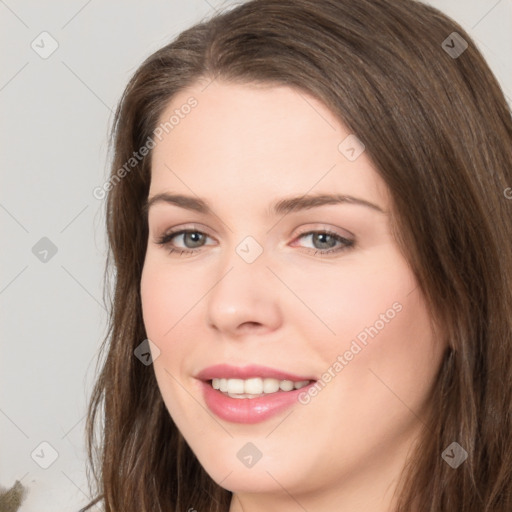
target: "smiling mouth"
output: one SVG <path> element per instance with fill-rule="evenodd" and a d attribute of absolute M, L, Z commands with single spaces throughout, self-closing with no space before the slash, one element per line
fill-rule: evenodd
<path fill-rule="evenodd" d="M 229 378 L 216 378 L 206 381 L 213 388 L 232 398 L 256 398 L 279 392 L 287 392 L 297 390 L 308 385 L 315 381 L 309 380 L 294 381 L 290 380 L 280 380 L 273 378 L 252 377 L 247 379 Z"/>
<path fill-rule="evenodd" d="M 251 365 L 243 367 L 236 367 L 222 364 L 206 368 L 195 376 L 201 383 L 203 398 L 210 411 L 222 420 L 234 423 L 249 425 L 265 421 L 277 415 L 298 403 L 299 395 L 306 392 L 318 382 L 313 375 L 301 375 L 258 365 Z"/>

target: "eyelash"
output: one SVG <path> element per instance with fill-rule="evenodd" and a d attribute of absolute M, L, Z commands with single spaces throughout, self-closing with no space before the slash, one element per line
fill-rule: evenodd
<path fill-rule="evenodd" d="M 297 238 L 299 239 L 306 236 L 317 234 L 325 234 L 344 244 L 343 246 L 326 250 L 322 250 L 318 249 L 314 250 L 314 255 L 326 256 L 335 253 L 339 253 L 343 251 L 348 250 L 354 247 L 355 241 L 345 238 L 334 232 L 327 230 L 319 230 L 315 231 L 309 231 L 299 234 Z M 156 243 L 164 247 L 170 245 L 171 240 L 177 236 L 190 233 L 199 233 L 208 237 L 208 235 L 202 231 L 191 229 L 186 229 L 182 230 L 167 233 L 157 239 Z M 182 249 L 170 248 L 169 254 L 179 252 L 179 256 L 197 254 L 202 248 L 194 249 Z M 308 252 L 312 250 L 311 248 Z"/>

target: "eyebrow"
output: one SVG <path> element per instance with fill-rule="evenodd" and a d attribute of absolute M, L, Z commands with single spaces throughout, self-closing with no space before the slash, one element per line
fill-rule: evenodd
<path fill-rule="evenodd" d="M 325 205 L 345 204 L 353 204 L 367 207 L 384 214 L 386 213 L 381 207 L 366 200 L 348 195 L 336 194 L 316 194 L 285 198 L 274 203 L 268 211 L 269 214 L 280 215 L 317 207 Z M 170 204 L 206 215 L 213 213 L 207 202 L 200 198 L 178 194 L 160 193 L 148 198 L 143 206 L 143 211 L 147 214 L 150 208 L 154 205 L 160 203 Z"/>

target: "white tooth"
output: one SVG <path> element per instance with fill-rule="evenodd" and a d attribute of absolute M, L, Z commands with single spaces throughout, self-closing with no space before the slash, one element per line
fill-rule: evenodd
<path fill-rule="evenodd" d="M 279 382 L 277 379 L 271 378 L 267 378 L 263 379 L 263 392 L 266 393 L 273 393 L 278 391 L 279 389 Z"/>
<path fill-rule="evenodd" d="M 244 392 L 247 393 L 255 395 L 260 394 L 263 392 L 263 382 L 261 378 L 250 378 L 244 381 Z"/>
<path fill-rule="evenodd" d="M 263 396 L 263 394 L 254 395 L 250 394 L 232 394 L 228 393 L 228 397 L 229 396 L 232 398 L 238 398 L 236 399 L 247 398 L 252 399 L 257 398 L 261 396 Z"/>
<path fill-rule="evenodd" d="M 244 380 L 240 379 L 227 379 L 227 390 L 229 393 L 236 394 L 243 394 L 244 392 Z"/>
<path fill-rule="evenodd" d="M 294 385 L 293 381 L 289 380 L 282 380 L 279 384 L 280 389 L 283 391 L 290 391 L 294 389 Z"/>
<path fill-rule="evenodd" d="M 228 390 L 228 379 L 222 378 L 220 378 L 219 389 L 223 392 L 227 392 Z"/>
<path fill-rule="evenodd" d="M 272 378 L 265 378 L 256 377 L 248 379 L 224 378 L 213 378 L 211 384 L 214 389 L 217 389 L 227 394 L 233 398 L 256 398 L 265 394 L 275 393 L 280 390 L 287 392 L 295 389 L 299 389 L 309 384 L 309 380 L 294 382 L 290 380 L 279 380 Z"/>

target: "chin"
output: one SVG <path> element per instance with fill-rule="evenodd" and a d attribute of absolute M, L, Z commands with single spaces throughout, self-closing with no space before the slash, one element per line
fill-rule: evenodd
<path fill-rule="evenodd" d="M 255 448 L 250 445 L 251 441 L 236 437 L 229 440 L 229 446 L 219 444 L 203 451 L 194 451 L 201 465 L 211 478 L 221 487 L 235 493 L 263 493 L 282 492 L 283 488 L 289 489 L 295 484 L 290 481 L 290 475 L 297 475 L 293 467 L 286 467 L 273 457 L 265 458 L 264 453 L 258 461 L 243 458 L 250 453 L 256 455 Z M 263 451 L 264 440 L 255 440 L 254 444 L 258 446 Z"/>

